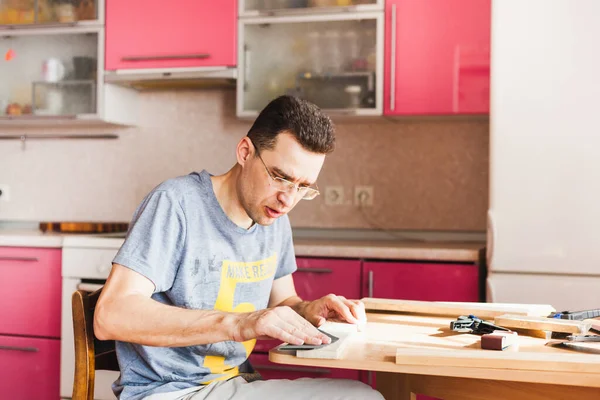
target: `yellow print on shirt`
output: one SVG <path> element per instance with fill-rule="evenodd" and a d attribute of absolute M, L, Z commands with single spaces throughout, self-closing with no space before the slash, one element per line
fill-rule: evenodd
<path fill-rule="evenodd" d="M 273 254 L 272 256 L 266 259 L 253 262 L 241 262 L 228 260 L 224 260 L 222 264 L 220 286 L 214 308 L 215 310 L 231 312 L 251 312 L 257 309 L 252 303 L 240 303 L 234 308 L 233 304 L 235 292 L 238 283 L 248 283 L 257 282 L 268 279 L 274 276 L 277 268 L 277 255 Z M 233 368 L 225 364 L 225 358 L 221 356 L 206 356 L 204 360 L 204 367 L 208 368 L 212 374 L 225 374 L 216 380 L 224 380 L 236 375 L 239 373 L 238 367 Z M 248 357 L 255 345 L 256 339 L 252 339 L 242 343 L 246 351 L 246 356 Z"/>

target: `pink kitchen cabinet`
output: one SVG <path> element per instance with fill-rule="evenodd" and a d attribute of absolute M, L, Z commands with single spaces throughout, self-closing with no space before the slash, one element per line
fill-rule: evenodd
<path fill-rule="evenodd" d="M 0 247 L 0 312 L 0 335 L 16 335 L 60 338 L 61 308 L 61 250 L 49 248 L 34 248 Z"/>
<path fill-rule="evenodd" d="M 434 115 L 485 114 L 489 112 L 490 61 L 491 0 L 386 0 L 385 15 L 384 114 L 389 116 L 410 115 Z"/>
<path fill-rule="evenodd" d="M 105 64 L 107 70 L 138 69 L 158 69 L 192 67 L 236 66 L 237 13 L 237 0 L 174 0 L 170 1 L 146 0 L 106 0 L 106 47 Z"/>
<path fill-rule="evenodd" d="M 349 299 L 359 299 L 361 292 L 361 261 L 357 259 L 352 260 L 344 259 L 308 258 L 299 258 L 296 259 L 298 269 L 293 275 L 297 293 L 304 300 L 315 300 L 331 293 L 344 296 Z M 260 352 L 266 352 L 282 342 L 274 340 L 260 340 L 256 342 L 255 351 Z"/>
<path fill-rule="evenodd" d="M 59 400 L 60 364 L 60 340 L 52 339 L 11 336 L 0 336 L 0 397 L 4 399 L 17 400 Z"/>
<path fill-rule="evenodd" d="M 0 247 L 0 393 L 0 397 L 15 400 L 54 400 L 59 398 L 60 366 L 61 283 L 61 268 L 62 254 L 61 249 L 46 248 Z"/>
<path fill-rule="evenodd" d="M 366 261 L 363 266 L 363 297 L 370 297 L 411 300 L 437 301 L 477 302 L 479 298 L 479 267 L 475 264 L 435 263 Z"/>

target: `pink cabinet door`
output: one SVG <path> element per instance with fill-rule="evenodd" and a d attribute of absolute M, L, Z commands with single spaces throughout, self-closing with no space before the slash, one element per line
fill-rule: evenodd
<path fill-rule="evenodd" d="M 361 292 L 361 260 L 334 259 L 314 258 L 299 258 L 296 259 L 297 265 L 297 271 L 293 275 L 296 290 L 299 296 L 305 300 L 315 300 L 331 293 L 344 296 L 349 299 L 359 299 Z M 276 340 L 260 340 L 256 342 L 254 350 L 258 352 L 265 352 L 282 343 Z"/>
<path fill-rule="evenodd" d="M 489 110 L 491 0 L 386 0 L 385 16 L 386 20 L 384 88 L 384 114 L 389 115 L 437 115 L 460 114 L 486 114 Z"/>
<path fill-rule="evenodd" d="M 46 248 L 26 248 L 0 247 L 0 334 L 51 337 L 60 338 L 61 293 L 61 250 Z"/>
<path fill-rule="evenodd" d="M 236 65 L 237 0 L 173 0 L 169 1 L 149 0 L 106 0 L 106 49 L 105 64 L 107 70 L 128 69 L 232 66 Z"/>
<path fill-rule="evenodd" d="M 313 378 L 322 378 L 345 379 L 360 380 L 361 375 L 360 371 L 320 367 L 297 366 L 272 363 L 268 358 L 268 354 L 251 354 L 249 360 L 254 369 L 258 371 L 264 379 L 284 379 Z"/>
<path fill-rule="evenodd" d="M 479 272 L 477 264 L 429 263 L 399 262 L 381 262 L 373 261 L 364 263 L 363 270 L 363 297 L 372 297 L 409 300 L 477 302 L 479 298 Z"/>
<path fill-rule="evenodd" d="M 341 295 L 349 299 L 359 299 L 361 291 L 361 264 L 360 260 L 333 259 L 313 258 L 296 258 L 297 270 L 294 274 L 294 279 L 296 290 L 299 296 L 306 300 L 314 300 L 332 293 L 337 295 Z"/>
<path fill-rule="evenodd" d="M 60 339 L 46 339 L 0 336 L 0 393 L 0 397 L 13 400 L 59 400 L 60 362 Z"/>

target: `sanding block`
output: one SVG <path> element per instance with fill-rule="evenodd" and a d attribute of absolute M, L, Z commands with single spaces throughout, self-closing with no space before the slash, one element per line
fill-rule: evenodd
<path fill-rule="evenodd" d="M 322 348 L 330 345 L 334 343 L 339 340 L 339 338 L 329 333 L 319 329 L 320 332 L 330 337 L 331 341 L 330 343 L 326 344 L 315 345 L 309 344 L 296 345 L 292 344 L 285 344 L 279 347 L 280 350 L 312 350 Z"/>
<path fill-rule="evenodd" d="M 491 333 L 482 335 L 481 340 L 481 348 L 489 350 L 503 350 L 508 347 L 518 342 L 518 336 L 517 332 L 497 330 Z"/>

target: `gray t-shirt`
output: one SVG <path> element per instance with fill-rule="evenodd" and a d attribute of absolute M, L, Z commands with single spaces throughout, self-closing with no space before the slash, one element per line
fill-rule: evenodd
<path fill-rule="evenodd" d="M 165 181 L 149 193 L 136 210 L 126 239 L 113 261 L 140 273 L 152 281 L 156 288 L 151 298 L 162 303 L 183 308 L 243 312 L 263 309 L 267 307 L 273 280 L 289 274 L 296 270 L 290 223 L 287 216 L 280 217 L 270 226 L 253 225 L 250 229 L 244 229 L 231 222 L 216 199 L 209 172 L 203 171 Z M 243 343 L 228 341 L 205 345 L 171 348 L 146 346 L 117 341 L 116 346 L 121 375 L 112 387 L 119 399 L 141 399 L 152 394 L 180 390 L 207 383 L 216 379 L 226 379 L 238 373 L 238 368 L 247 358 L 255 345 L 255 339 Z"/>

